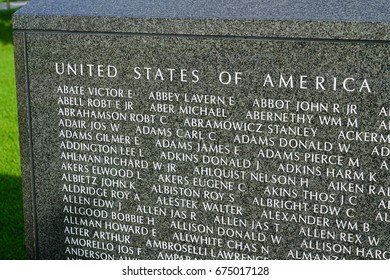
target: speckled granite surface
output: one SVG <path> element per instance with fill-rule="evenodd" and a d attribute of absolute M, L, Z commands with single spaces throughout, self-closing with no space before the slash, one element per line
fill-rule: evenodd
<path fill-rule="evenodd" d="M 71 2 L 35 0 L 16 13 L 14 21 L 14 29 L 25 29 L 102 32 L 119 32 L 142 33 L 238 36 L 279 37 L 286 38 L 290 37 L 303 38 L 383 40 L 389 39 L 389 3 L 385 0 L 377 0 L 368 2 L 356 1 L 308 1 L 247 1 L 172 1 L 118 1 L 108 4 L 103 0 L 85 1 L 75 4 Z"/>

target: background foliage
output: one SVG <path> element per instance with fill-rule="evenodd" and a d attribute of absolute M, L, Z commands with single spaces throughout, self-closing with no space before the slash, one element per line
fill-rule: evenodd
<path fill-rule="evenodd" d="M 16 10 L 0 10 L 0 259 L 25 259 L 22 203 L 22 192 L 20 172 L 20 168 L 17 117 L 17 111 L 15 87 L 14 61 L 13 56 L 12 31 L 12 22 L 11 18 L 12 14 Z"/>

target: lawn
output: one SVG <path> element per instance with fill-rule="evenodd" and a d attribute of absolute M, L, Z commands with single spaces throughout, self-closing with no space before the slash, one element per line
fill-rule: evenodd
<path fill-rule="evenodd" d="M 22 202 L 22 192 L 20 172 L 19 147 L 18 140 L 17 115 L 17 111 L 15 87 L 13 51 L 11 14 L 16 10 L 8 10 L 4 11 L 0 11 L 0 133 L 0 218 L 0 259 L 25 259 Z"/>

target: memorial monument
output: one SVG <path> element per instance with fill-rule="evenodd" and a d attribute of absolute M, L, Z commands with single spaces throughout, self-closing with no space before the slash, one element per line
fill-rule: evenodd
<path fill-rule="evenodd" d="M 330 259 L 390 259 L 390 188 L 389 184 L 390 152 L 390 47 L 389 2 L 377 0 L 368 2 L 322 1 L 156 1 L 81 1 L 34 0 L 14 15 L 14 32 L 26 233 L 26 241 L 30 258 L 47 259 Z"/>

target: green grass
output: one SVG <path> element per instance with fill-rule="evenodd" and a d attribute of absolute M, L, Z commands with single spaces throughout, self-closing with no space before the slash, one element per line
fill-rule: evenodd
<path fill-rule="evenodd" d="M 4 11 L 0 11 L 0 259 L 25 259 L 22 203 L 22 190 L 21 183 L 17 120 L 17 110 L 15 88 L 15 82 L 13 52 L 11 15 L 16 10 L 8 10 Z"/>

